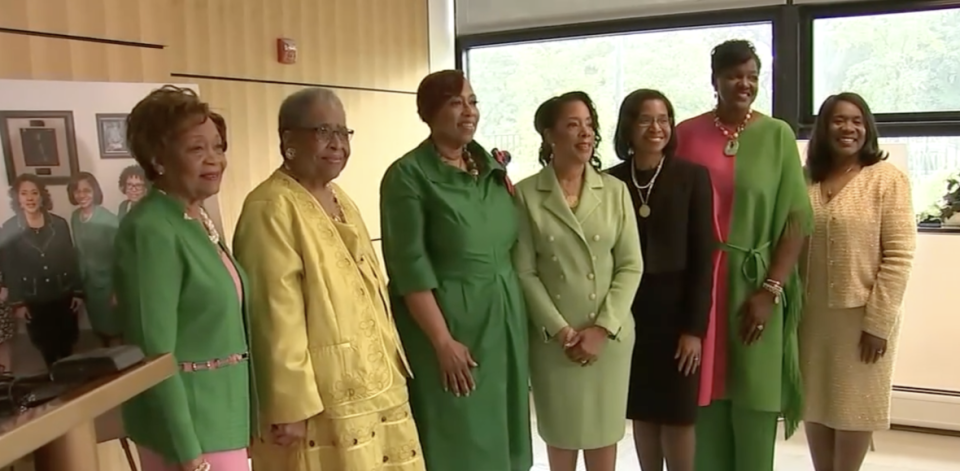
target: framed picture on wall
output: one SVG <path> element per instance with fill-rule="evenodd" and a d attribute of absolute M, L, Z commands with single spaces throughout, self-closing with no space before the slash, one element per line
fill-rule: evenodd
<path fill-rule="evenodd" d="M 96 117 L 99 146 L 101 159 L 131 158 L 130 152 L 127 146 L 126 137 L 126 124 L 127 114 L 97 114 Z"/>
<path fill-rule="evenodd" d="M 11 185 L 18 175 L 26 173 L 38 176 L 49 185 L 66 185 L 73 174 L 79 172 L 76 138 L 72 111 L 0 111 L 0 144 L 6 165 L 7 180 Z"/>

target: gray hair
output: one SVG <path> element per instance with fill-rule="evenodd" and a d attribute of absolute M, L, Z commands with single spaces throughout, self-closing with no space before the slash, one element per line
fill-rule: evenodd
<path fill-rule="evenodd" d="M 310 87 L 298 91 L 286 97 L 280 107 L 278 118 L 278 130 L 281 140 L 281 152 L 284 150 L 282 140 L 284 131 L 293 129 L 304 126 L 311 123 L 305 123 L 305 119 L 312 107 L 319 103 L 326 104 L 330 104 L 341 107 L 343 106 L 341 101 L 337 95 L 329 89 L 317 87 Z"/>

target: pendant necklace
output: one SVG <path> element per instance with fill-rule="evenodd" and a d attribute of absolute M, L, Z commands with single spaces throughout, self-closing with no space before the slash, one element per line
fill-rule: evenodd
<path fill-rule="evenodd" d="M 829 186 L 827 186 L 826 191 L 826 201 L 829 202 L 834 198 L 835 194 L 834 190 Z M 857 164 L 850 164 L 845 171 L 843 171 L 840 177 L 844 177 L 852 171 Z M 838 189 L 837 193 L 840 191 Z"/>
<path fill-rule="evenodd" d="M 743 131 L 752 118 L 752 109 L 748 111 L 742 123 L 732 132 L 725 127 L 720 121 L 716 107 L 713 112 L 715 125 L 721 132 L 727 140 L 726 144 L 723 151 L 724 155 L 731 157 L 735 157 L 739 149 L 739 136 Z"/>
<path fill-rule="evenodd" d="M 637 179 L 636 170 L 631 163 L 631 172 L 632 182 L 637 189 L 638 194 L 641 204 L 638 210 L 638 214 L 641 218 L 645 218 L 649 217 L 652 211 L 650 206 L 648 203 L 656 180 L 661 172 L 665 157 L 661 156 L 654 174 L 648 183 L 641 185 Z"/>

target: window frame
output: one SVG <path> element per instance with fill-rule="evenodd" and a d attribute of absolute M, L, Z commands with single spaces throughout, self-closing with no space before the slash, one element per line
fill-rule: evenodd
<path fill-rule="evenodd" d="M 814 21 L 822 19 L 858 17 L 955 9 L 960 9 L 960 0 L 912 0 L 908 2 L 892 0 L 832 4 L 798 5 L 798 52 L 797 56 L 799 68 L 798 109 L 799 125 L 797 129 L 798 139 L 808 139 L 813 129 L 816 118 L 816 106 L 813 102 L 814 96 Z M 960 136 L 960 111 L 938 112 L 874 113 L 881 136 L 890 138 L 907 137 L 929 137 Z"/>

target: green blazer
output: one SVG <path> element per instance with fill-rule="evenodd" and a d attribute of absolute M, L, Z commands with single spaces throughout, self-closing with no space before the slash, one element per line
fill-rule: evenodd
<path fill-rule="evenodd" d="M 177 362 L 204 362 L 249 352 L 248 319 L 245 303 L 239 300 L 233 279 L 200 222 L 186 217 L 184 204 L 157 190 L 153 190 L 122 220 L 115 242 L 115 268 L 114 285 L 126 343 L 138 346 L 149 356 L 172 352 Z M 187 462 L 205 453 L 246 448 L 256 427 L 256 398 L 251 388 L 253 371 L 250 361 L 209 370 L 179 373 L 122 405 L 123 424 L 131 440 L 161 455 L 171 463 Z M 234 260 L 246 293 L 246 276 Z"/>

